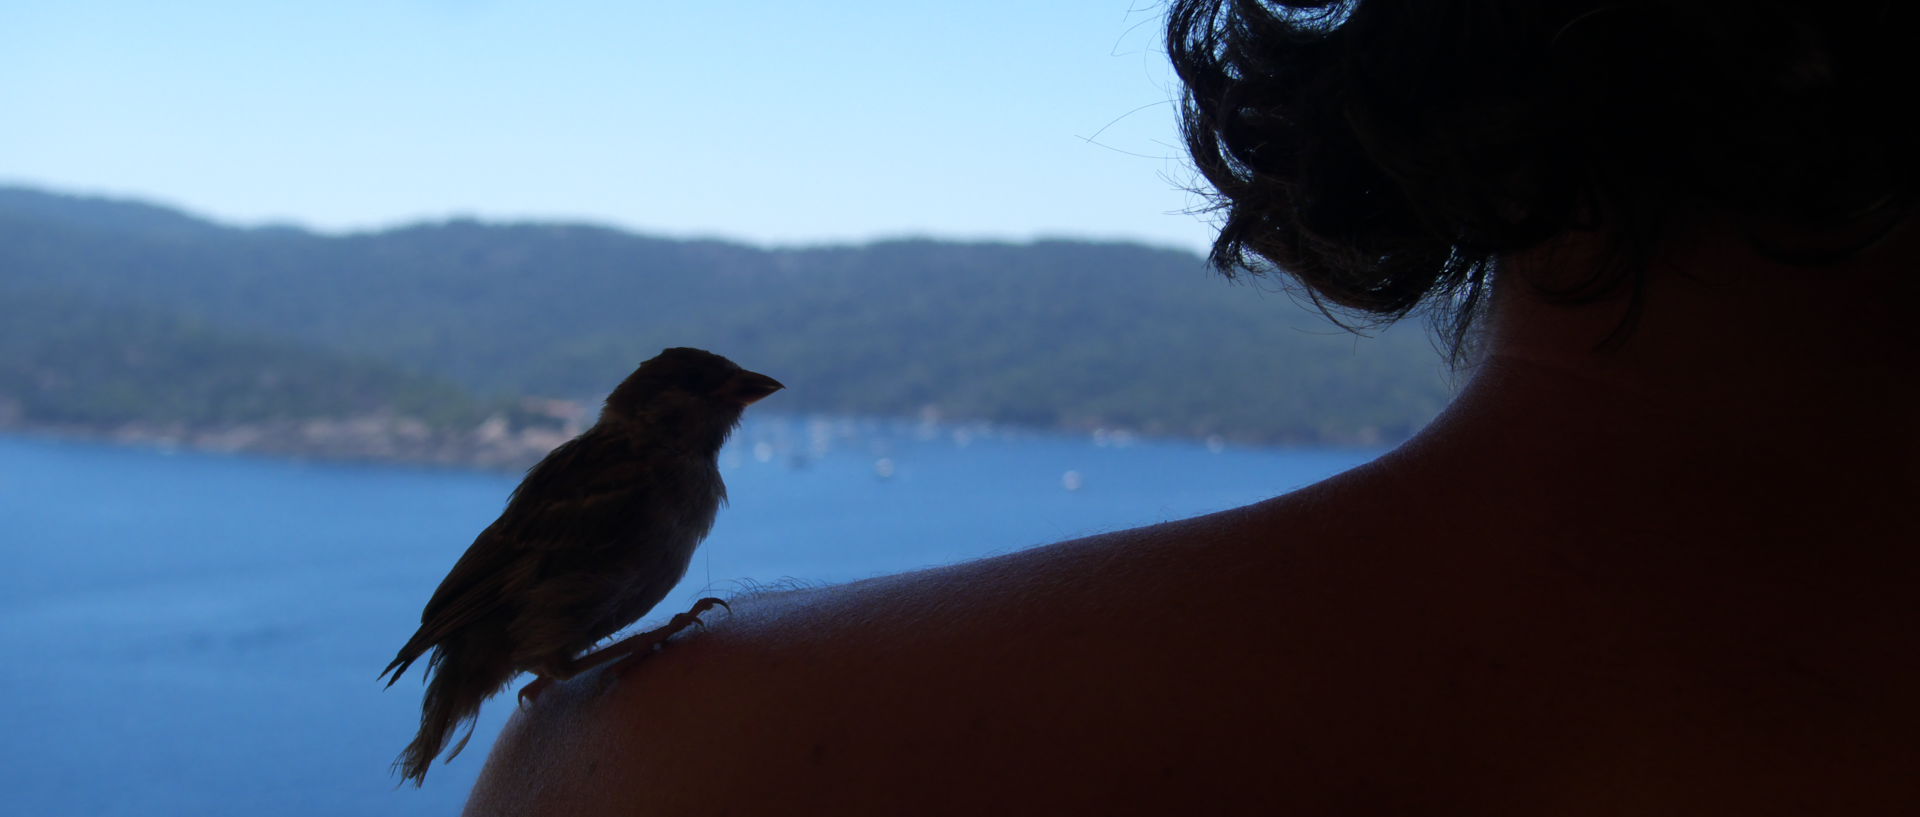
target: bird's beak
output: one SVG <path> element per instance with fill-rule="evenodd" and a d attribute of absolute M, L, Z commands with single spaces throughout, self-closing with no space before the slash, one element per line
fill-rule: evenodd
<path fill-rule="evenodd" d="M 722 396 L 743 406 L 749 405 L 785 387 L 782 383 L 765 375 L 749 371 L 743 371 L 732 377 L 722 390 Z"/>

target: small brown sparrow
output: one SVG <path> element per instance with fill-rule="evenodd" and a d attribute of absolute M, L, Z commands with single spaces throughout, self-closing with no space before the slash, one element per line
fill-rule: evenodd
<path fill-rule="evenodd" d="M 716 456 L 748 405 L 784 387 L 778 381 L 696 348 L 672 348 L 645 362 L 610 394 L 596 424 L 534 465 L 510 497 L 503 513 L 467 549 L 424 607 L 419 628 L 381 675 L 390 686 L 431 648 L 420 730 L 394 766 L 417 786 L 457 725 L 472 723 L 482 703 L 523 670 L 539 677 L 521 696 L 535 696 L 545 685 L 659 644 L 719 600 L 707 599 L 663 628 L 635 636 L 587 655 L 580 654 L 650 611 L 684 576 L 696 547 L 707 534 L 726 495 Z M 465 746 L 465 736 L 448 755 L 449 760 Z"/>

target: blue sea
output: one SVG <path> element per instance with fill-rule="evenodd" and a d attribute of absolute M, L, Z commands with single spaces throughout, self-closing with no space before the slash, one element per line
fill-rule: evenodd
<path fill-rule="evenodd" d="M 420 608 L 448 567 L 501 508 L 518 475 L 447 469 L 312 462 L 0 436 L 0 757 L 0 785 L 9 815 L 456 815 L 512 702 L 509 694 L 489 702 L 468 753 L 431 771 L 423 790 L 397 788 L 388 766 L 417 723 L 418 671 L 387 691 L 374 678 L 417 624 Z M 775 581 L 836 582 L 1003 553 L 1047 542 L 1220 510 L 1273 496 L 1368 461 L 1377 449 L 1267 449 L 1137 440 L 1124 434 L 1044 435 L 975 427 L 838 419 L 776 417 L 748 421 L 721 457 L 732 500 L 660 618 L 699 598 Z"/>

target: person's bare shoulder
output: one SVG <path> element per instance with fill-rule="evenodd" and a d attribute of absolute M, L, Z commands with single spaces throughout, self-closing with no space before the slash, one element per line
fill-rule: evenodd
<path fill-rule="evenodd" d="M 1089 538 L 954 566 L 830 587 L 751 595 L 611 683 L 600 672 L 551 689 L 502 733 L 468 807 L 468 814 L 703 813 L 778 803 L 783 814 L 845 809 L 856 796 L 865 810 L 992 813 L 1140 803 L 1160 792 L 1270 774 L 1278 727 L 1262 702 L 1288 682 L 1257 614 L 1287 581 L 1220 565 L 1219 544 L 1248 532 L 1261 510 L 1243 510 Z"/>
<path fill-rule="evenodd" d="M 1729 661 L 1680 649 L 1720 633 L 1675 635 L 1674 616 L 1644 587 L 1612 587 L 1535 536 L 1488 535 L 1477 515 L 1450 517 L 1422 506 L 1397 476 L 1375 469 L 1237 511 L 1062 543 L 976 562 L 832 587 L 751 596 L 610 683 L 602 672 L 553 687 L 502 734 L 468 805 L 468 814 L 941 813 L 1312 813 L 1369 814 L 1616 813 L 1677 800 L 1669 788 L 1622 789 L 1611 780 L 1643 778 L 1653 768 L 1697 772 L 1701 802 L 1732 803 L 1745 790 L 1754 809 L 1785 800 L 1721 775 L 1738 753 L 1699 746 L 1702 724 L 1751 755 L 1769 739 L 1737 712 L 1715 709 L 1729 690 L 1673 680 L 1726 672 Z M 1828 769 L 1846 734 L 1795 755 L 1800 769 Z M 1393 513 L 1379 513 L 1381 496 L 1397 498 Z M 1440 492 L 1433 509 L 1461 504 Z"/>
<path fill-rule="evenodd" d="M 502 733 L 469 805 L 468 814 L 699 813 L 731 811 L 926 813 L 1180 812 L 1206 801 L 1219 808 L 1345 807 L 1380 749 L 1379 701 L 1414 707 L 1431 690 L 1410 680 L 1411 644 L 1443 627 L 1407 591 L 1431 577 L 1381 554 L 1366 525 L 1332 525 L 1320 516 L 1337 503 L 1324 485 L 1273 502 L 1178 522 L 1076 540 L 964 564 L 831 587 L 749 596 L 611 683 L 598 673 L 552 688 Z M 1393 728 L 1402 739 L 1424 728 L 1400 718 Z"/>

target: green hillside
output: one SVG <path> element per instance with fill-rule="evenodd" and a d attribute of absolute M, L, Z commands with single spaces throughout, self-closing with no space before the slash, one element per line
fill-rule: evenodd
<path fill-rule="evenodd" d="M 1219 434 L 1251 441 L 1319 441 L 1402 437 L 1434 415 L 1448 397 L 1438 358 L 1420 327 L 1399 327 L 1371 340 L 1348 335 L 1279 294 L 1223 282 L 1190 253 L 1113 243 L 1047 242 L 1016 244 L 898 241 L 856 246 L 769 250 L 720 242 L 658 239 L 592 226 L 451 222 L 335 237 L 288 229 L 232 229 L 152 206 L 0 188 L 0 291 L 48 291 L 168 315 L 228 331 L 334 350 L 457 382 L 478 394 L 598 397 L 640 360 L 671 344 L 709 347 L 788 382 L 781 408 L 898 416 L 935 408 L 945 416 L 1049 427 L 1123 426 L 1161 434 Z"/>
<path fill-rule="evenodd" d="M 91 427 L 136 421 L 201 429 L 271 421 L 342 417 L 385 413 L 414 418 L 432 427 L 465 428 L 478 424 L 492 409 L 453 384 L 405 372 L 392 365 L 317 349 L 282 340 L 240 336 L 193 321 L 141 309 L 104 305 L 69 293 L 12 291 L 0 298 L 0 411 L 10 424 Z"/>

